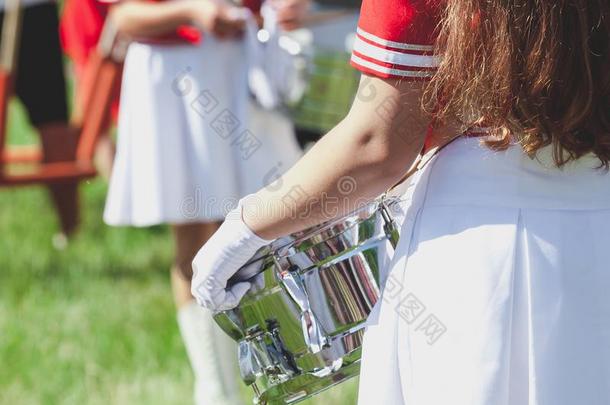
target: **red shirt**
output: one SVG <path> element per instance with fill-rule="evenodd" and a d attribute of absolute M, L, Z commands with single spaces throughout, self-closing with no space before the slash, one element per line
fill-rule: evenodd
<path fill-rule="evenodd" d="M 67 55 L 72 59 L 74 63 L 80 66 L 84 66 L 92 49 L 97 45 L 108 10 L 108 4 L 101 3 L 96 0 L 68 0 L 64 5 L 60 25 L 60 36 L 63 48 Z"/>
<path fill-rule="evenodd" d="M 382 78 L 400 78 L 416 80 L 425 80 L 430 78 L 438 65 L 438 57 L 434 56 L 434 46 L 437 35 L 436 31 L 440 18 L 440 0 L 363 0 L 351 62 L 352 66 L 363 72 Z"/>

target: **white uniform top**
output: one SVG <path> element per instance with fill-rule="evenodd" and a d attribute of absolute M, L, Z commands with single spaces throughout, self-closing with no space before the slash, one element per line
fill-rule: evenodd
<path fill-rule="evenodd" d="M 382 297 L 370 315 L 364 341 L 359 396 L 359 404 L 414 405 L 610 405 L 610 186 L 610 174 L 597 168 L 600 160 L 588 155 L 558 170 L 553 164 L 549 147 L 539 151 L 538 160 L 527 158 L 518 144 L 500 153 L 482 146 L 477 138 L 462 138 L 447 147 L 414 180 L 405 197 L 410 201 Z M 357 69 L 380 78 L 427 79 L 438 61 L 432 53 L 436 11 L 434 1 L 404 0 L 364 0 L 352 62 Z"/>
<path fill-rule="evenodd" d="M 447 147 L 418 177 L 406 198 L 411 200 L 401 231 L 401 238 L 391 266 L 382 299 L 371 315 L 364 343 L 359 398 L 361 404 L 543 405 L 610 404 L 610 236 L 610 174 L 596 169 L 600 161 L 589 155 L 560 170 L 552 166 L 550 147 L 540 152 L 542 164 L 526 156 L 518 145 L 504 152 L 496 152 L 480 145 L 477 138 L 464 138 Z"/>

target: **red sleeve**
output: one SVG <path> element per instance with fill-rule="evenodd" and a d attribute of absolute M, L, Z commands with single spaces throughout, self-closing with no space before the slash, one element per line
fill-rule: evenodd
<path fill-rule="evenodd" d="M 384 78 L 398 78 L 427 79 L 433 75 L 439 61 L 438 57 L 434 55 L 434 46 L 436 39 L 436 32 L 439 21 L 439 5 L 437 1 L 429 0 L 364 0 L 363 2 L 351 59 L 352 66 L 365 73 Z"/>

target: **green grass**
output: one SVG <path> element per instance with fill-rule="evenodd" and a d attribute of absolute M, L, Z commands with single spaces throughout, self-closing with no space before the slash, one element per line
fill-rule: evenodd
<path fill-rule="evenodd" d="M 0 189 L 0 336 L 0 404 L 188 404 L 191 400 L 192 375 L 178 331 L 169 283 L 168 270 L 172 256 L 171 240 L 167 227 L 142 229 L 126 228 L 111 228 L 103 224 L 101 217 L 106 189 L 105 181 L 96 179 L 82 185 L 83 221 L 81 232 L 64 252 L 53 250 L 50 240 L 58 225 L 43 187 Z M 305 402 L 311 404 L 350 404 L 355 402 L 356 381 L 352 381 Z M 20 107 L 12 104 L 10 125 L 11 143 L 33 143 L 37 137 L 28 126 Z"/>

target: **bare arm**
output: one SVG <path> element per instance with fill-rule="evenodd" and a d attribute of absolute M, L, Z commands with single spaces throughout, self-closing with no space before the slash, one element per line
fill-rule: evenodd
<path fill-rule="evenodd" d="M 219 0 L 187 0 L 150 3 L 136 0 L 122 2 L 112 7 L 110 16 L 120 32 L 124 35 L 134 38 L 149 38 L 174 32 L 176 28 L 182 25 L 192 25 L 221 37 L 225 37 L 237 35 L 242 31 L 244 24 L 244 15 L 243 10 Z"/>
<path fill-rule="evenodd" d="M 166 34 L 174 31 L 178 26 L 192 23 L 192 12 L 193 6 L 192 1 L 176 1 L 153 3 L 138 1 L 131 1 L 121 2 L 115 5 L 111 8 L 110 15 L 120 32 L 131 37 L 146 37 Z"/>
<path fill-rule="evenodd" d="M 363 202 L 375 198 L 396 182 L 415 160 L 423 145 L 430 117 L 421 110 L 420 103 L 424 84 L 363 76 L 359 87 L 358 94 L 347 117 L 324 137 L 292 168 L 275 184 L 259 191 L 243 204 L 243 219 L 255 233 L 266 239 L 273 239 L 308 227 L 335 216 L 349 212 Z"/>
<path fill-rule="evenodd" d="M 231 276 L 271 239 L 286 235 L 350 211 L 361 203 L 373 199 L 398 180 L 412 164 L 423 146 L 430 118 L 419 108 L 424 85 L 420 82 L 403 82 L 365 77 L 361 81 L 358 94 L 347 117 L 312 148 L 310 152 L 305 156 L 276 183 L 241 201 L 241 208 L 231 211 L 219 229 L 200 250 L 193 261 L 194 277 L 192 283 L 192 293 L 200 305 L 215 310 L 223 310 L 235 307 L 251 286 L 247 281 L 226 286 Z"/>

